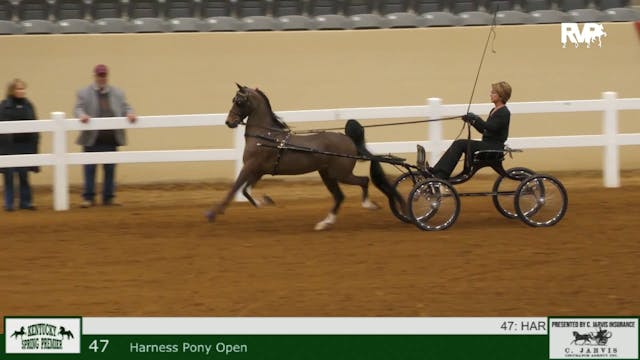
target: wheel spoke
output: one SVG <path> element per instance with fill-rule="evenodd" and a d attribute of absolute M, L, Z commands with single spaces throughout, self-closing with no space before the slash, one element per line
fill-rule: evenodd
<path fill-rule="evenodd" d="M 563 218 L 567 208 L 567 195 L 564 186 L 556 179 L 550 176 L 544 175 L 535 175 L 522 183 L 516 192 L 516 196 L 515 205 L 517 214 L 526 224 L 536 227 L 543 227 L 555 225 Z"/>
<path fill-rule="evenodd" d="M 449 183 L 439 179 L 427 179 L 417 184 L 413 189 L 409 197 L 410 201 L 410 205 L 409 209 L 415 223 L 420 229 L 427 230 L 443 230 L 451 226 L 457 218 L 460 209 L 459 205 L 460 201 L 456 191 Z"/>
<path fill-rule="evenodd" d="M 528 177 L 534 174 L 533 170 L 521 167 L 517 167 L 506 170 L 508 177 L 500 176 L 494 182 L 492 199 L 495 207 L 502 215 L 510 219 L 514 219 L 518 217 L 515 210 L 515 206 L 514 202 L 516 190 L 519 184 Z"/>
<path fill-rule="evenodd" d="M 410 202 L 409 195 L 411 191 L 417 182 L 424 180 L 424 178 L 421 174 L 414 172 L 409 172 L 401 175 L 395 180 L 393 185 L 396 190 L 401 197 L 406 201 Z M 402 209 L 400 204 L 394 200 L 390 200 L 390 207 L 393 214 L 399 219 L 404 222 L 408 223 L 412 223 L 413 221 L 410 214 L 408 214 L 408 209 Z"/>

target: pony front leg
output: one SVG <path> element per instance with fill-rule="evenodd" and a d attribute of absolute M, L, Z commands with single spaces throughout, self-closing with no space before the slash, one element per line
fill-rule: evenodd
<path fill-rule="evenodd" d="M 222 214 L 236 193 L 247 181 L 248 175 L 250 172 L 245 164 L 240 173 L 234 184 L 222 202 L 219 203 L 215 208 L 211 208 L 206 214 L 206 216 L 209 222 L 214 222 L 217 214 Z"/>
<path fill-rule="evenodd" d="M 267 195 L 263 195 L 262 199 L 254 199 L 249 192 L 249 188 L 255 185 L 260 179 L 263 176 L 261 175 L 249 180 L 242 189 L 242 193 L 245 197 L 254 207 L 259 208 L 266 206 L 275 205 L 274 201 Z"/>

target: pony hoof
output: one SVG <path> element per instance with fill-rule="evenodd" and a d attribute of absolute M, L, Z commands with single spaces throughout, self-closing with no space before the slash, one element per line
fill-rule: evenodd
<path fill-rule="evenodd" d="M 319 231 L 321 231 L 326 230 L 330 228 L 332 224 L 330 223 L 324 222 L 320 222 L 315 225 L 314 230 Z"/>
<path fill-rule="evenodd" d="M 327 229 L 336 222 L 336 215 L 332 213 L 329 213 L 326 218 L 320 222 L 316 224 L 315 229 L 316 230 L 318 231 Z"/>
<path fill-rule="evenodd" d="M 272 198 L 266 195 L 264 195 L 263 198 L 262 205 L 267 206 L 275 205 L 275 203 L 272 199 Z"/>
<path fill-rule="evenodd" d="M 380 209 L 380 206 L 373 202 L 368 199 L 367 200 L 362 202 L 362 207 L 369 210 L 376 210 Z"/>
<path fill-rule="evenodd" d="M 205 216 L 209 222 L 214 222 L 215 220 L 215 216 L 216 216 L 215 212 L 211 211 L 209 211 L 205 213 Z"/>

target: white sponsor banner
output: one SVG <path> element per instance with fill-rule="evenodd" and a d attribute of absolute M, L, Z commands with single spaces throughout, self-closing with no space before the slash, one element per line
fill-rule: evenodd
<path fill-rule="evenodd" d="M 7 354 L 31 353 L 36 354 L 67 353 L 80 353 L 81 323 L 80 318 L 13 318 L 7 317 L 5 320 L 5 350 Z"/>
<path fill-rule="evenodd" d="M 549 318 L 549 353 L 551 359 L 638 359 L 638 318 Z"/>
<path fill-rule="evenodd" d="M 547 317 L 515 317 L 511 318 L 493 317 L 425 317 L 421 318 L 399 317 L 309 317 L 305 318 L 291 317 L 191 317 L 187 318 L 175 317 L 84 317 L 83 322 L 83 330 L 86 335 L 212 335 L 218 334 L 231 335 L 264 335 L 268 334 L 279 335 L 295 334 L 316 335 L 326 334 L 331 335 L 356 334 L 363 335 L 495 335 L 547 335 Z"/>

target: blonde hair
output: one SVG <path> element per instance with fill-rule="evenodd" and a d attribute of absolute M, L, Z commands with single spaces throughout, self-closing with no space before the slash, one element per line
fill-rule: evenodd
<path fill-rule="evenodd" d="M 500 98 L 502 102 L 506 104 L 507 102 L 510 98 L 512 93 L 512 89 L 510 85 L 506 82 L 504 81 L 500 81 L 502 82 L 495 83 L 491 85 L 492 90 L 496 92 Z"/>
<path fill-rule="evenodd" d="M 11 82 L 10 81 L 7 87 L 7 94 L 6 92 L 7 97 L 13 96 L 16 88 L 20 85 L 22 85 L 25 89 L 27 86 L 26 82 L 18 78 L 14 78 Z"/>

